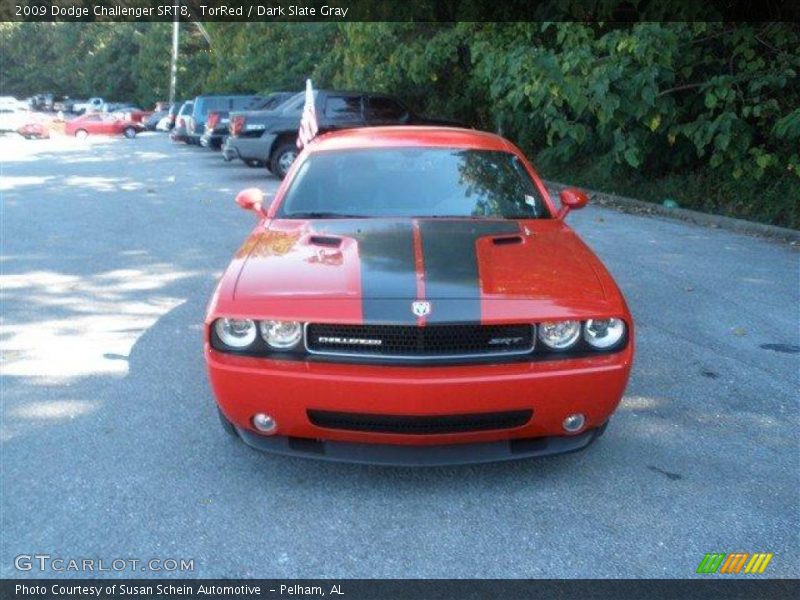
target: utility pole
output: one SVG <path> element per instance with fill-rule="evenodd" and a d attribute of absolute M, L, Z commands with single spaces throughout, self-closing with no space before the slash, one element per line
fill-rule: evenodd
<path fill-rule="evenodd" d="M 172 46 L 172 50 L 170 70 L 169 101 L 170 105 L 175 102 L 176 91 L 177 65 L 179 46 L 179 18 L 176 12 L 173 25 Z"/>

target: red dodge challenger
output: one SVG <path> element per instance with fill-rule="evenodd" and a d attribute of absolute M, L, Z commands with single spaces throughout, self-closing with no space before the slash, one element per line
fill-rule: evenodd
<path fill-rule="evenodd" d="M 257 188 L 240 192 L 236 203 L 255 212 L 259 221 L 222 277 L 209 305 L 205 323 L 205 358 L 224 429 L 260 450 L 322 459 L 400 465 L 425 465 L 485 462 L 582 450 L 602 434 L 625 390 L 634 354 L 633 321 L 622 294 L 603 264 L 564 222 L 568 211 L 585 206 L 588 197 L 576 188 L 562 191 L 558 208 L 520 150 L 496 134 L 433 126 L 343 130 L 314 140 L 298 157 L 271 203 L 265 205 Z"/>

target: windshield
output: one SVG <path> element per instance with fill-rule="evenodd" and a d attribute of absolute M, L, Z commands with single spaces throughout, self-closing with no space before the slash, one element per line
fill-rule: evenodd
<path fill-rule="evenodd" d="M 404 147 L 312 153 L 299 168 L 280 207 L 278 216 L 285 218 L 387 217 L 461 217 L 522 219 L 547 218 L 551 216 L 541 195 L 518 158 L 508 152 L 465 149 Z"/>
<path fill-rule="evenodd" d="M 304 108 L 305 102 L 305 92 L 299 92 L 284 102 L 279 106 L 275 108 L 276 111 L 280 110 L 285 115 L 297 112 L 298 113 Z M 315 89 L 314 96 L 316 99 L 317 92 Z"/>

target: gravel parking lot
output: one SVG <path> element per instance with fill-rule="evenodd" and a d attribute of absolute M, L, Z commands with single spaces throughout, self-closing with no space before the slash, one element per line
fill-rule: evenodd
<path fill-rule="evenodd" d="M 800 259 L 795 247 L 664 219 L 629 215 L 593 206 L 568 218 L 610 268 L 627 297 L 637 324 L 637 360 L 627 393 L 605 436 L 587 452 L 541 460 L 457 468 L 397 469 L 323 463 L 261 454 L 226 436 L 219 427 L 202 360 L 201 321 L 215 281 L 255 220 L 232 203 L 237 190 L 254 185 L 273 191 L 278 183 L 263 170 L 223 162 L 219 153 L 170 143 L 164 135 L 144 134 L 133 140 L 0 139 L 2 210 L 2 539 L 0 576 L 15 577 L 15 556 L 40 552 L 63 558 L 193 558 L 197 577 L 692 577 L 705 552 L 774 552 L 766 574 L 776 577 L 800 577 L 798 410 Z"/>

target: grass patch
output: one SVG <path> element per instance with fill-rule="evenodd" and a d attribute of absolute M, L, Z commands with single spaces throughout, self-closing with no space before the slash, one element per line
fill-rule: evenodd
<path fill-rule="evenodd" d="M 545 179 L 572 184 L 607 193 L 625 196 L 659 204 L 668 199 L 673 199 L 683 208 L 770 224 L 800 230 L 800 178 L 790 172 L 769 171 L 758 181 L 741 179 L 737 180 L 710 169 L 664 174 L 660 176 L 649 176 L 617 164 L 604 164 L 583 159 L 569 164 L 554 163 L 543 156 L 536 163 L 539 171 Z"/>

